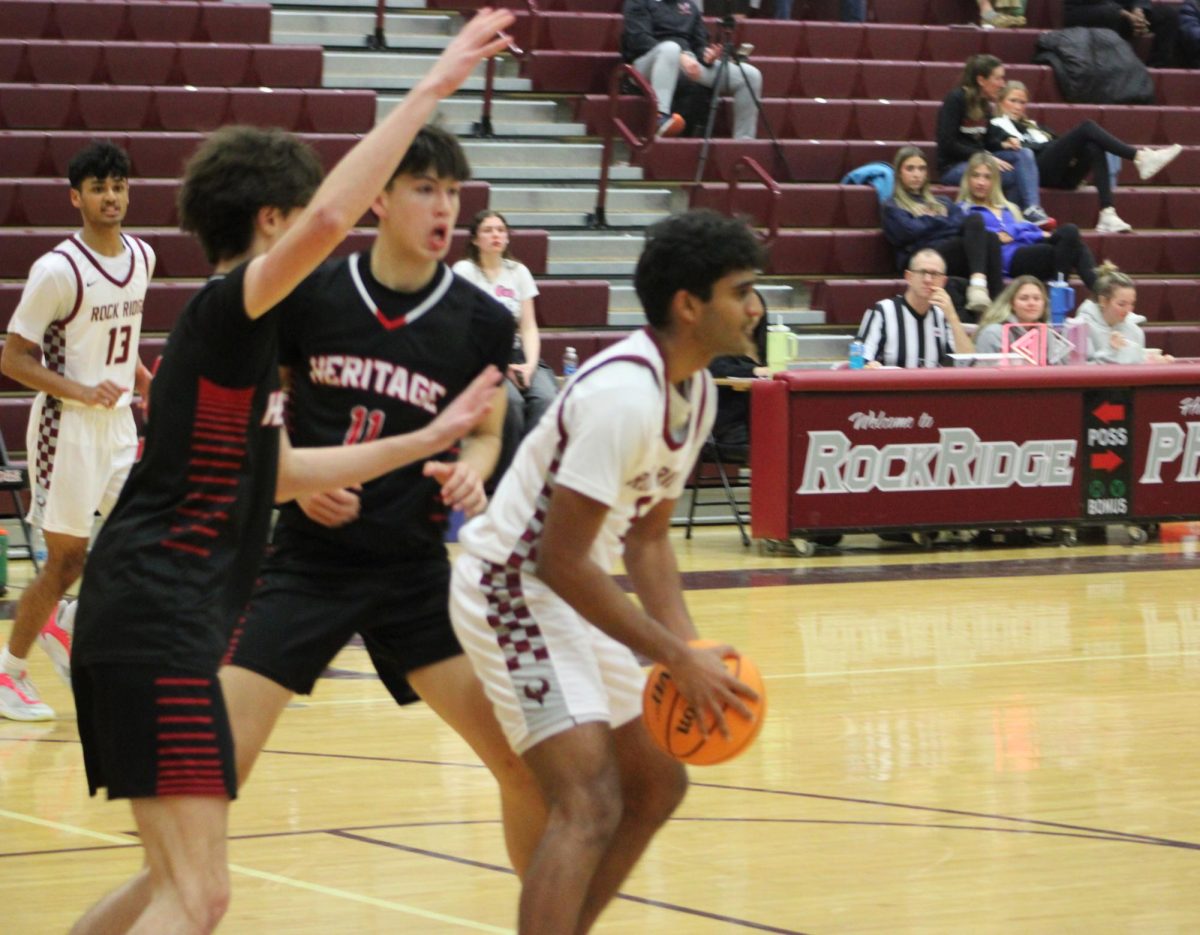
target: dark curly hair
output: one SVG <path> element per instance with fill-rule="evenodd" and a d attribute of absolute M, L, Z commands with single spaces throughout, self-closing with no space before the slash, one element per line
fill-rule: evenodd
<path fill-rule="evenodd" d="M 117 179 L 129 179 L 131 166 L 130 159 L 124 150 L 108 140 L 99 140 L 88 145 L 76 153 L 70 161 L 67 173 L 70 187 L 79 190 L 85 179 L 93 177 L 100 180 L 111 177 Z"/>
<path fill-rule="evenodd" d="M 704 301 L 712 299 L 713 284 L 731 272 L 763 268 L 765 256 L 752 231 L 742 222 L 708 210 L 695 210 L 670 217 L 651 226 L 647 231 L 645 244 L 634 274 L 635 289 L 650 325 L 661 329 L 669 326 L 671 301 L 679 290 L 684 290 Z"/>

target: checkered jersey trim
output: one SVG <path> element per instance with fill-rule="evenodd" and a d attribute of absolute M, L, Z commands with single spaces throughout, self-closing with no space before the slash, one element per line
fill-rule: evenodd
<path fill-rule="evenodd" d="M 38 426 L 34 471 L 37 484 L 45 491 L 49 491 L 62 418 L 63 404 L 61 399 L 47 395 L 41 408 Z M 66 353 L 66 322 L 56 321 L 47 328 L 43 340 L 44 365 L 53 372 L 61 375 L 65 373 Z"/>

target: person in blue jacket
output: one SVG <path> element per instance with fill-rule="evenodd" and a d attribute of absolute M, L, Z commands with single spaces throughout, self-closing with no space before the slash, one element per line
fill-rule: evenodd
<path fill-rule="evenodd" d="M 1074 270 L 1087 288 L 1092 292 L 1096 279 L 1095 260 L 1090 250 L 1082 240 L 1076 224 L 1063 224 L 1052 232 L 1044 230 L 1024 219 L 1019 208 L 1005 199 L 1001 189 L 1000 170 L 994 157 L 981 151 L 970 158 L 960 186 L 959 203 L 963 208 L 982 218 L 985 224 L 1000 240 L 1002 265 L 1005 275 L 1013 277 L 1030 274 L 1047 283 L 1061 275 L 1065 278 Z"/>
<path fill-rule="evenodd" d="M 965 211 L 947 197 L 934 195 L 930 189 L 928 161 L 920 148 L 906 145 L 898 150 L 893 161 L 895 180 L 893 195 L 882 205 L 882 226 L 885 237 L 895 250 L 898 270 L 906 270 L 910 257 L 920 249 L 931 248 L 944 258 L 948 275 L 968 279 L 965 308 L 977 314 L 987 309 L 991 303 L 991 296 L 998 294 L 1003 287 L 1000 239 L 988 230 L 983 219 Z"/>
<path fill-rule="evenodd" d="M 1179 26 L 1177 51 L 1180 65 L 1186 68 L 1200 68 L 1200 4 L 1195 0 L 1183 0 L 1178 9 L 1178 22 Z"/>

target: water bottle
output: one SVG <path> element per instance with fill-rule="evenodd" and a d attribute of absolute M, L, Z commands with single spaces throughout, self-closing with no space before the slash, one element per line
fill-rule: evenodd
<path fill-rule="evenodd" d="M 859 370 L 864 369 L 865 361 L 864 354 L 865 350 L 863 342 L 856 339 L 851 342 L 849 346 L 849 369 L 854 370 Z"/>
<path fill-rule="evenodd" d="M 1062 326 L 1070 313 L 1074 311 L 1075 305 L 1075 295 L 1074 290 L 1065 280 L 1063 274 L 1059 273 L 1058 279 L 1049 285 L 1051 312 L 1051 325 L 1057 327 Z"/>
<path fill-rule="evenodd" d="M 567 346 L 564 351 L 562 365 L 562 373 L 564 378 L 569 378 L 574 375 L 578 367 L 578 356 L 575 347 Z"/>
<path fill-rule="evenodd" d="M 47 549 L 42 529 L 36 525 L 31 528 L 31 538 L 30 549 L 33 556 L 40 565 L 46 562 L 47 556 Z"/>

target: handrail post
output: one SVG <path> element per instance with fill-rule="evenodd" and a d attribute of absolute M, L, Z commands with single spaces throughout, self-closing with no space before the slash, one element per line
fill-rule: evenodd
<path fill-rule="evenodd" d="M 475 136 L 486 138 L 495 137 L 491 114 L 494 91 L 495 69 L 495 56 L 486 61 L 482 107 L 480 120 L 472 126 Z M 541 12 L 536 0 L 523 0 L 530 17 L 530 34 L 529 47 L 532 51 L 537 49 L 540 35 L 540 24 Z M 527 60 L 529 53 L 510 41 L 507 51 L 518 59 Z M 386 0 L 379 0 L 380 4 Z"/>
<path fill-rule="evenodd" d="M 386 0 L 377 0 L 375 14 L 374 32 L 366 37 L 366 45 L 368 49 L 375 51 L 381 51 L 387 48 L 385 28 Z"/>
<path fill-rule="evenodd" d="M 747 155 L 738 159 L 733 166 L 727 191 L 727 213 L 732 216 L 733 212 L 738 181 L 737 177 L 739 169 L 744 167 L 757 176 L 767 190 L 768 198 L 766 217 L 764 221 L 767 231 L 762 239 L 764 247 L 769 247 L 778 237 L 778 211 L 782 196 L 782 190 L 772 176 L 754 159 Z"/>
<path fill-rule="evenodd" d="M 615 134 L 620 133 L 634 156 L 645 149 L 655 140 L 657 109 L 657 98 L 653 89 L 643 76 L 627 63 L 622 63 L 615 68 L 609 79 L 609 121 L 604 130 L 599 183 L 595 211 L 587 215 L 587 226 L 592 229 L 603 229 L 608 227 L 606 216 L 606 204 Z M 645 95 L 651 105 L 647 117 L 645 136 L 638 137 L 618 115 L 621 79 L 629 77 Z"/>

